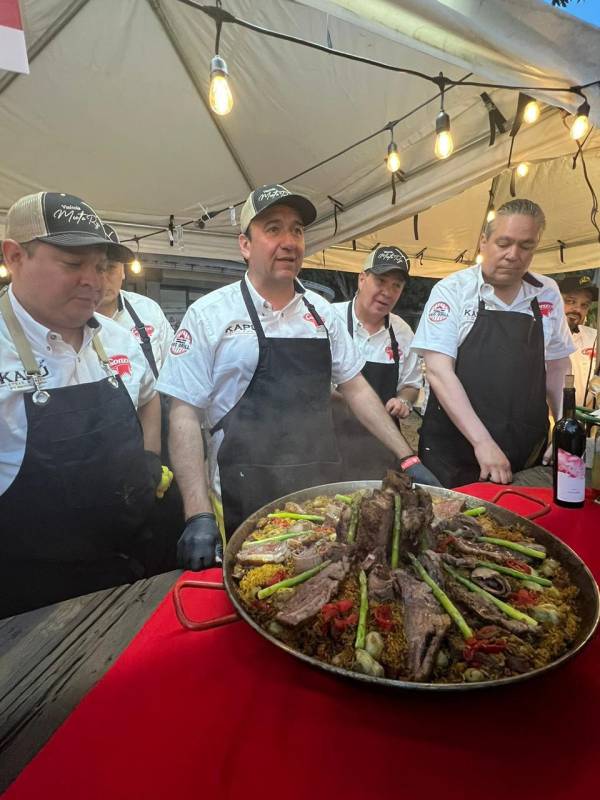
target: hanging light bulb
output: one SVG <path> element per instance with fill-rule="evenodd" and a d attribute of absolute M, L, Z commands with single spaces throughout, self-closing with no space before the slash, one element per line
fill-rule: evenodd
<path fill-rule="evenodd" d="M 9 277 L 9 272 L 4 263 L 0 264 L 0 279 L 5 279 Z"/>
<path fill-rule="evenodd" d="M 436 118 L 436 137 L 434 151 L 437 158 L 444 159 L 450 156 L 455 148 L 450 130 L 450 120 L 449 116 L 445 111 L 441 111 Z"/>
<path fill-rule="evenodd" d="M 214 113 L 221 116 L 226 115 L 230 112 L 233 106 L 233 96 L 228 81 L 228 70 L 225 60 L 216 54 L 211 60 L 210 75 L 209 104 Z"/>
<path fill-rule="evenodd" d="M 528 124 L 532 124 L 536 122 L 539 118 L 540 114 L 540 109 L 539 105 L 536 100 L 530 100 L 525 106 L 523 113 L 523 121 Z"/>
<path fill-rule="evenodd" d="M 522 162 L 517 165 L 516 169 L 516 173 L 519 177 L 524 178 L 522 177 L 528 176 L 527 175 L 529 171 L 529 166 L 526 162 Z"/>
<path fill-rule="evenodd" d="M 130 270 L 133 274 L 138 275 L 142 273 L 143 269 L 142 265 L 138 258 L 137 257 L 131 262 L 130 266 Z"/>
<path fill-rule="evenodd" d="M 478 265 L 482 264 L 483 260 L 483 257 L 481 253 L 476 254 L 475 263 Z"/>
<path fill-rule="evenodd" d="M 492 207 L 488 212 L 486 216 L 486 220 L 488 223 L 492 222 L 495 218 L 496 217 L 496 213 L 494 209 Z"/>
<path fill-rule="evenodd" d="M 393 141 L 388 145 L 387 168 L 391 173 L 396 173 L 400 168 L 401 163 L 400 158 L 396 144 Z"/>
<path fill-rule="evenodd" d="M 588 102 L 584 101 L 579 108 L 577 112 L 577 115 L 570 129 L 570 135 L 573 140 L 580 140 L 586 136 L 590 128 L 589 116 L 590 107 Z"/>

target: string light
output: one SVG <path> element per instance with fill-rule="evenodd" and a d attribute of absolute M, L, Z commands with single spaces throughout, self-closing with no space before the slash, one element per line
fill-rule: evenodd
<path fill-rule="evenodd" d="M 438 78 L 438 84 L 440 88 L 441 105 L 441 109 L 436 118 L 436 136 L 434 150 L 435 156 L 439 159 L 444 159 L 450 156 L 454 149 L 453 139 L 450 130 L 450 118 L 444 109 L 444 95 L 446 80 L 441 72 Z"/>
<path fill-rule="evenodd" d="M 528 124 L 532 124 L 536 122 L 539 118 L 540 114 L 540 109 L 539 105 L 536 100 L 531 99 L 526 105 L 523 111 L 523 121 Z"/>
<path fill-rule="evenodd" d="M 516 173 L 520 178 L 526 177 L 529 172 L 529 166 L 526 162 L 522 162 L 517 165 L 516 169 Z"/>
<path fill-rule="evenodd" d="M 0 279 L 5 279 L 9 277 L 9 271 L 3 262 L 0 265 Z"/>
<path fill-rule="evenodd" d="M 481 253 L 478 253 L 475 258 L 475 262 L 477 265 L 481 265 L 483 262 L 483 257 Z"/>
<path fill-rule="evenodd" d="M 493 221 L 496 217 L 496 213 L 494 209 L 492 207 L 488 212 L 486 217 L 486 221 L 489 223 Z"/>
<path fill-rule="evenodd" d="M 227 115 L 231 112 L 233 105 L 233 96 L 228 81 L 228 70 L 225 60 L 216 54 L 211 60 L 210 73 L 209 104 L 214 113 L 221 116 Z"/>
<path fill-rule="evenodd" d="M 388 153 L 386 162 L 387 168 L 391 173 L 395 173 L 399 170 L 401 165 L 400 156 L 397 147 L 393 139 L 388 146 Z"/>
<path fill-rule="evenodd" d="M 580 140 L 586 136 L 590 128 L 589 115 L 590 107 L 588 102 L 584 101 L 578 109 L 577 114 L 570 131 L 571 138 L 577 141 Z"/>
<path fill-rule="evenodd" d="M 129 267 L 131 273 L 135 275 L 139 275 L 142 273 L 143 269 L 142 265 L 139 259 L 139 241 L 137 237 L 135 237 L 136 244 L 137 246 L 135 259 L 130 263 Z"/>

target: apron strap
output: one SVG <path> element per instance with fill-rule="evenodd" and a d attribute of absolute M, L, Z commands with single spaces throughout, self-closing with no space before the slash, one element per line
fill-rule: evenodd
<path fill-rule="evenodd" d="M 354 324 L 353 326 L 353 306 L 354 300 L 351 300 L 348 305 L 347 312 L 347 328 L 350 335 L 353 339 Z"/>
<path fill-rule="evenodd" d="M 8 289 L 4 288 L 0 294 L 0 312 L 4 318 L 10 336 L 16 348 L 18 356 L 26 370 L 28 376 L 41 378 L 41 372 L 32 351 L 31 347 L 17 318 L 12 307 L 8 294 Z"/>
<path fill-rule="evenodd" d="M 396 338 L 395 333 L 389 319 L 389 315 L 386 315 L 385 322 L 385 326 L 388 330 L 390 338 L 390 342 L 395 366 L 398 368 L 400 359 L 399 356 L 399 350 L 398 343 Z"/>
<path fill-rule="evenodd" d="M 159 374 L 150 339 L 145 326 L 129 301 L 123 297 L 123 304 L 133 321 L 140 338 L 141 348 L 150 367 L 156 379 Z"/>

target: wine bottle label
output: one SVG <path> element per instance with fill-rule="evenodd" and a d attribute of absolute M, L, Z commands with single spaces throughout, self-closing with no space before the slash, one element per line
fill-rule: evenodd
<path fill-rule="evenodd" d="M 557 499 L 567 502 L 583 502 L 585 495 L 585 460 L 581 457 L 568 452 L 558 447 L 557 452 Z"/>

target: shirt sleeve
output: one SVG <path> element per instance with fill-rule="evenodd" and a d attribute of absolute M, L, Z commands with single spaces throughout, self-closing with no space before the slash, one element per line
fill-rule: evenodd
<path fill-rule="evenodd" d="M 404 361 L 399 372 L 397 391 L 404 387 L 411 387 L 416 389 L 420 389 L 422 385 L 422 375 L 419 356 L 416 352 L 411 349 L 405 352 Z"/>
<path fill-rule="evenodd" d="M 555 300 L 550 318 L 550 328 L 545 347 L 545 359 L 548 361 L 557 360 L 569 356 L 577 349 L 573 341 L 564 312 L 564 304 L 561 296 L 557 290 Z"/>
<path fill-rule="evenodd" d="M 332 359 L 332 383 L 337 385 L 347 382 L 359 374 L 365 363 L 339 314 L 331 307 L 328 328 Z"/>
<path fill-rule="evenodd" d="M 174 336 L 174 331 L 161 308 L 161 315 L 159 323 L 159 344 L 162 364 L 164 364 L 168 356 L 170 346 Z"/>
<path fill-rule="evenodd" d="M 458 347 L 460 316 L 461 311 L 458 293 L 446 281 L 440 281 L 433 288 L 426 304 L 411 346 L 412 352 L 422 355 L 426 351 L 439 352 L 456 359 Z"/>
<path fill-rule="evenodd" d="M 214 387 L 213 375 L 214 347 L 213 343 L 214 337 L 207 319 L 200 310 L 191 306 L 187 311 L 171 343 L 168 355 L 160 373 L 157 385 L 158 390 L 201 409 L 207 409 Z"/>
<path fill-rule="evenodd" d="M 144 364 L 144 371 L 139 385 L 138 406 L 140 408 L 146 405 L 153 398 L 156 393 L 156 380 L 148 362 L 144 356 L 142 360 Z"/>

